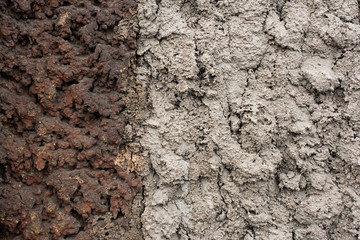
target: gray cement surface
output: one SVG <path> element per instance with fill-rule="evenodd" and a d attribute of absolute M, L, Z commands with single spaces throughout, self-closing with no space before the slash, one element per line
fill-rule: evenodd
<path fill-rule="evenodd" d="M 145 239 L 197 240 L 204 239 L 285 239 L 360 239 L 360 158 L 360 54 L 359 3 L 354 0 L 301 0 L 297 1 L 273 0 L 241 1 L 237 0 L 140 0 L 138 11 L 139 31 L 137 56 L 137 82 L 145 91 L 147 106 L 137 111 L 139 121 L 133 121 L 131 129 L 136 140 L 132 147 L 141 149 L 143 162 L 139 163 L 139 171 L 144 180 L 142 230 Z"/>

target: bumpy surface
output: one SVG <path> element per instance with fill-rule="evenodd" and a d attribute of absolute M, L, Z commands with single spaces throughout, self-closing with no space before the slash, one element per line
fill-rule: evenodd
<path fill-rule="evenodd" d="M 144 150 L 143 155 L 146 161 L 142 170 L 145 188 L 144 195 L 145 210 L 142 216 L 144 239 L 285 239 L 359 239 L 360 213 L 360 161 L 359 131 L 360 127 L 360 31 L 358 2 L 354 0 L 245 1 L 233 0 L 140 0 L 138 11 L 139 27 L 137 80 L 148 85 L 149 119 L 137 128 L 138 138 Z"/>
<path fill-rule="evenodd" d="M 242 239 L 249 240 L 360 239 L 360 46 L 359 2 L 355 0 L 253 0 L 138 0 L 139 7 L 133 0 L 10 0 L 0 2 L 1 15 L 0 36 L 0 233 L 10 239 L 136 239 L 173 240 Z M 135 171 L 143 178 L 144 190 Z M 132 62 L 137 47 L 137 60 Z"/>
<path fill-rule="evenodd" d="M 128 239 L 137 239 L 141 238 L 136 231 L 137 225 L 131 214 L 131 203 L 136 195 L 141 189 L 140 179 L 133 173 L 134 169 L 131 153 L 123 145 L 130 140 L 126 131 L 125 109 L 132 77 L 132 59 L 135 53 L 136 41 L 136 2 L 132 0 L 91 1 L 71 0 L 13 0 L 0 2 L 0 139 L 0 236 L 19 239 L 102 239 L 107 238 L 118 239 L 128 233 L 133 233 Z"/>

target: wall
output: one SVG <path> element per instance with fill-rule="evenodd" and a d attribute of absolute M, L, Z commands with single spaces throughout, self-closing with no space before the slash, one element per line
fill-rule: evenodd
<path fill-rule="evenodd" d="M 0 143 L 0 233 L 8 239 L 150 239 L 158 240 L 250 239 L 359 239 L 360 211 L 360 146 L 359 142 L 360 118 L 360 47 L 359 2 L 354 0 L 253 0 L 138 0 L 85 1 L 77 0 L 13 0 L 1 2 L 0 51 L 0 120 L 1 124 Z"/>
<path fill-rule="evenodd" d="M 360 88 L 359 48 L 360 34 L 358 2 L 350 0 L 340 1 L 264 1 L 206 0 L 190 1 L 144 0 L 139 2 L 138 16 L 139 26 L 137 80 L 147 83 L 148 98 L 151 105 L 149 117 L 139 128 L 139 140 L 144 150 L 143 154 L 147 161 L 142 172 L 144 179 L 145 210 L 142 216 L 144 239 L 359 239 L 359 158 L 360 154 L 359 135 Z"/>

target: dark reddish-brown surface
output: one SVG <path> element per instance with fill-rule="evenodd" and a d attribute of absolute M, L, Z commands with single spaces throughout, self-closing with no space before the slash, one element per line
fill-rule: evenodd
<path fill-rule="evenodd" d="M 92 1 L 68 0 L 2 0 L 0 4 L 0 104 L 0 234 L 6 235 L 10 238 L 29 239 L 56 239 L 65 237 L 77 239 L 89 239 L 89 224 L 95 216 L 111 212 L 114 219 L 114 223 L 125 226 L 131 217 L 130 204 L 135 195 L 141 188 L 139 178 L 113 164 L 119 148 L 127 140 L 124 134 L 125 118 L 122 113 L 125 108 L 124 98 L 127 80 L 132 75 L 130 66 L 135 48 L 135 35 L 129 27 L 123 35 L 124 25 L 117 27 L 122 22 L 130 22 L 136 11 L 136 3 L 132 0 L 96 0 Z"/>

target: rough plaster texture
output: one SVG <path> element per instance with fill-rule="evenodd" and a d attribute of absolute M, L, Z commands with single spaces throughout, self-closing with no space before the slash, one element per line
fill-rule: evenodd
<path fill-rule="evenodd" d="M 140 0 L 138 8 L 139 31 L 138 44 L 137 81 L 147 92 L 148 108 L 138 113 L 146 121 L 132 126 L 143 155 L 143 164 L 139 169 L 144 185 L 144 211 L 141 216 L 144 239 L 247 239 L 359 239 L 360 213 L 360 159 L 359 131 L 360 127 L 360 47 L 359 3 L 354 0 L 301 0 L 297 1 L 267 0 L 242 1 L 238 0 Z"/>
<path fill-rule="evenodd" d="M 137 20 L 133 10 L 128 18 L 117 4 L 136 3 L 131 0 L 96 1 L 52 0 L 0 0 L 2 22 L 0 26 L 1 46 L 1 140 L 0 176 L 0 211 L 0 234 L 6 234 L 8 239 L 131 239 L 181 240 L 240 239 L 250 240 L 271 239 L 360 239 L 360 159 L 359 131 L 360 127 L 360 47 L 359 2 L 354 0 L 253 0 L 138 0 Z M 64 148 L 71 150 L 76 154 L 63 164 L 51 165 L 52 153 Z M 99 124 L 110 119 L 121 125 L 119 137 L 111 137 L 112 124 Z M 57 119 L 55 126 L 47 124 L 48 133 L 43 136 L 40 119 Z M 68 111 L 60 111 L 67 101 L 62 100 L 64 91 L 73 103 Z M 75 141 L 90 137 L 97 140 L 89 147 Z M 25 64 L 21 59 L 40 63 L 37 68 L 46 67 L 46 71 L 35 71 L 35 65 Z M 16 151 L 22 146 L 32 146 L 33 154 Z M 35 150 L 43 146 L 47 153 L 38 158 Z M 127 51 L 121 50 L 117 44 L 128 41 Z M 140 183 L 134 172 L 142 177 L 144 188 L 140 189 Z M 111 142 L 103 140 L 101 131 L 106 133 Z M 126 184 L 137 189 L 126 193 Z M 66 126 L 67 132 L 59 134 L 60 126 Z M 136 47 L 137 61 L 124 56 L 133 56 Z M 123 80 L 120 88 L 115 80 L 119 76 Z M 51 59 L 61 59 L 54 65 L 49 65 Z M 118 105 L 113 95 L 120 97 L 122 104 Z M 100 149 L 103 154 L 91 154 Z M 48 98 L 55 92 L 57 98 Z M 113 202 L 110 196 L 118 196 Z"/>

